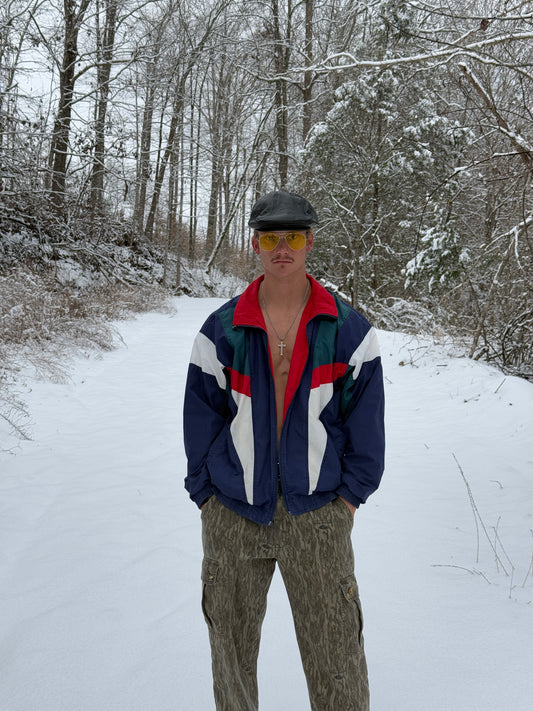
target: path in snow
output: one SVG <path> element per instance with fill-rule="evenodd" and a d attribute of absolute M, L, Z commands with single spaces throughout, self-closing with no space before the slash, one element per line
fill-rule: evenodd
<path fill-rule="evenodd" d="M 182 392 L 192 340 L 201 323 L 220 301 L 180 298 L 174 314 L 150 314 L 118 325 L 126 345 L 102 356 L 75 360 L 68 384 L 33 382 L 26 398 L 34 422 L 33 439 L 0 456 L 0 711 L 208 711 L 213 709 L 208 642 L 199 606 L 200 524 L 198 512 L 183 490 L 185 464 L 180 432 Z M 358 513 L 354 533 L 358 575 L 365 615 L 373 711 L 532 711 L 533 579 L 527 575 L 532 553 L 533 433 L 533 386 L 476 362 L 449 358 L 444 351 L 400 334 L 380 334 L 386 375 L 388 438 L 387 468 L 382 487 Z M 309 708 L 288 606 L 279 576 L 274 576 L 260 657 L 261 711 Z M 491 538 L 498 532 L 506 551 L 499 553 L 508 570 L 507 556 L 516 568 L 511 585 L 481 531 L 479 562 L 476 558 L 476 528 L 467 489 L 452 455 L 460 462 Z"/>

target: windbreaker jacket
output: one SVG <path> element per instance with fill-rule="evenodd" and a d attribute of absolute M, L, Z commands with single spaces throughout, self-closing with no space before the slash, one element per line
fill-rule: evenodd
<path fill-rule="evenodd" d="M 249 286 L 244 293 L 225 304 L 207 319 L 195 340 L 189 367 L 184 403 L 184 436 L 188 467 L 185 485 L 191 497 L 199 506 L 214 493 L 225 506 L 260 524 L 269 524 L 273 519 L 280 482 L 288 513 L 296 515 L 318 508 L 340 495 L 358 507 L 378 487 L 384 467 L 384 402 L 382 368 L 375 331 L 358 312 L 330 293 L 310 277 L 311 294 L 301 319 L 292 356 L 285 398 L 283 424 L 278 451 L 275 393 L 266 328 L 258 300 L 260 277 Z"/>

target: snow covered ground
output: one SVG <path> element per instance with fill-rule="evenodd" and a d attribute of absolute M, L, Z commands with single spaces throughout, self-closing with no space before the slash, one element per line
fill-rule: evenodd
<path fill-rule="evenodd" d="M 183 488 L 185 465 L 180 432 L 182 393 L 192 339 L 204 319 L 220 300 L 177 298 L 175 314 L 153 313 L 118 325 L 125 344 L 113 352 L 74 360 L 67 383 L 28 381 L 24 397 L 33 419 L 32 441 L 14 441 L 0 428 L 0 612 L 0 711 L 208 711 L 213 709 L 208 641 L 200 609 L 200 517 Z M 386 473 L 380 490 L 357 513 L 353 534 L 364 614 L 373 711 L 531 711 L 533 704 L 533 384 L 504 375 L 485 364 L 452 357 L 443 348 L 402 334 L 380 333 L 387 387 L 388 452 Z M 279 575 L 271 588 L 260 659 L 260 696 L 262 711 L 310 709 L 288 606 Z"/>

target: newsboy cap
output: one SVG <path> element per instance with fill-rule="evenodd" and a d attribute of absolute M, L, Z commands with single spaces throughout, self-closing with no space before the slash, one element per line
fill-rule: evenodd
<path fill-rule="evenodd" d="M 293 229 L 308 229 L 312 226 L 318 224 L 317 214 L 311 204 L 304 198 L 294 193 L 283 191 L 273 191 L 261 197 L 252 208 L 249 221 L 249 227 L 263 231 L 268 230 Z"/>

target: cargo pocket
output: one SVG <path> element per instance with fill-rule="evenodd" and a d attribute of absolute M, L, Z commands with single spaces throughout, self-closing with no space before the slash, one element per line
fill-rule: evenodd
<path fill-rule="evenodd" d="M 340 585 L 343 595 L 350 608 L 350 617 L 355 626 L 356 638 L 360 647 L 363 648 L 364 644 L 363 635 L 363 618 L 359 595 L 358 588 L 355 576 L 351 575 L 341 580 Z"/>
<path fill-rule="evenodd" d="M 202 578 L 202 609 L 205 620 L 210 630 L 214 632 L 219 631 L 220 623 L 218 611 L 219 607 L 217 600 L 217 580 L 220 574 L 220 566 L 217 561 L 209 558 L 204 558 L 202 565 L 201 580 Z"/>

